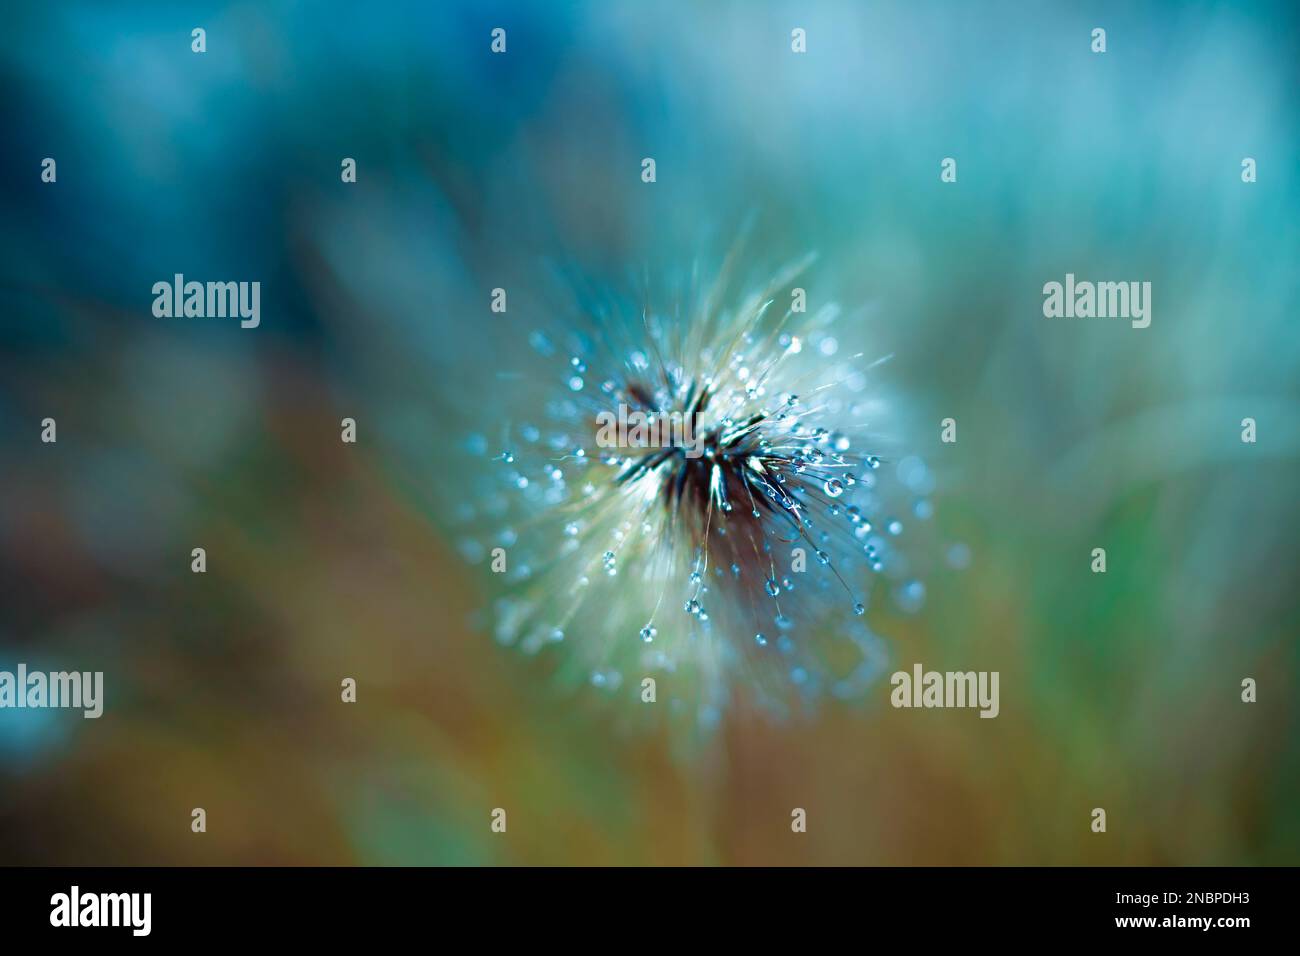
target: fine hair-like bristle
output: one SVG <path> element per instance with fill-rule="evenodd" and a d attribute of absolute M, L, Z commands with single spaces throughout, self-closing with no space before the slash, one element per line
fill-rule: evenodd
<path fill-rule="evenodd" d="M 496 638 L 534 653 L 552 644 L 564 645 L 561 673 L 615 691 L 631 676 L 670 674 L 674 697 L 707 721 L 742 696 L 782 713 L 825 694 L 853 697 L 883 669 L 885 654 L 865 615 L 874 579 L 885 576 L 904 611 L 918 607 L 924 592 L 899 552 L 904 515 L 928 519 L 931 478 L 919 459 L 907 457 L 908 481 L 882 480 L 899 461 L 877 450 L 868 420 L 883 404 L 868 390 L 879 356 L 843 355 L 835 331 L 841 310 L 829 303 L 807 312 L 805 291 L 795 285 L 812 261 L 808 256 L 732 301 L 732 268 L 725 264 L 711 285 L 666 316 L 647 303 L 633 319 L 611 313 L 595 316 L 583 352 L 568 354 L 539 332 L 533 343 L 554 370 L 533 409 L 543 417 L 510 428 L 500 449 L 475 439 L 493 467 L 481 510 L 500 522 L 495 536 L 469 542 L 505 583 L 494 605 Z"/>

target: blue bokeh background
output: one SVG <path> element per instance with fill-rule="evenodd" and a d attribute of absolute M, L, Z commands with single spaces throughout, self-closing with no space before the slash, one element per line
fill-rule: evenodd
<path fill-rule="evenodd" d="M 1300 252 L 1299 20 L 1293 3 L 329 3 L 49 3 L 12 10 L 0 46 L 0 607 L 0 663 L 105 670 L 110 697 L 105 719 L 0 711 L 0 860 L 30 862 L 411 862 L 1294 863 L 1300 850 L 1296 569 Z M 493 649 L 474 622 L 488 586 L 455 552 L 455 513 L 482 471 L 464 452 L 463 435 L 517 414 L 498 373 L 546 375 L 525 343 L 533 325 L 563 320 L 545 276 L 567 267 L 614 289 L 638 273 L 708 263 L 752 214 L 755 269 L 812 250 L 820 256 L 814 295 L 851 304 L 888 367 L 907 439 L 936 469 L 940 529 L 971 547 L 971 568 L 937 577 L 924 615 L 878 623 L 902 662 L 1002 670 L 1003 716 L 995 722 L 836 705 L 814 723 L 777 726 L 736 714 L 703 751 L 681 752 L 671 728 L 626 737 L 610 729 L 599 703 L 559 693 L 538 666 Z M 1153 283 L 1153 325 L 1043 319 L 1041 286 L 1066 275 Z M 262 281 L 262 324 L 153 318 L 151 284 L 179 272 L 196 279 Z M 339 716 L 338 675 L 357 676 L 365 705 Z M 510 804 L 516 838 L 493 842 L 487 809 Z M 791 845 L 788 807 L 808 806 L 820 825 Z M 510 321 L 492 321 L 487 291 L 512 288 Z M 201 804 L 220 825 L 196 843 L 188 810 Z M 342 415 L 362 423 L 356 451 L 338 447 Z M 188 552 L 201 541 L 213 568 L 197 585 Z M 1112 814 L 1104 840 L 1087 830 L 1093 806 Z M 1108 548 L 1108 575 L 1088 574 L 1088 553 Z M 958 445 L 939 444 L 939 420 L 958 419 Z M 1239 703 L 1244 676 L 1261 681 L 1257 705 Z M 58 419 L 58 445 L 38 442 L 45 416 Z M 508 29 L 507 55 L 488 50 L 494 26 Z M 340 183 L 342 157 L 358 159 L 358 183 Z M 941 158 L 958 159 L 958 182 L 939 182 Z M 808 30 L 808 53 L 790 53 L 794 26 Z M 42 158 L 58 160 L 58 183 L 40 182 Z M 1242 418 L 1258 420 L 1258 443 L 1240 442 Z M 658 182 L 640 182 L 642 157 L 656 158 Z M 1258 183 L 1241 182 L 1242 157 L 1258 161 Z M 207 53 L 190 52 L 193 27 L 207 29 Z M 1096 26 L 1107 29 L 1107 53 L 1089 50 Z"/>

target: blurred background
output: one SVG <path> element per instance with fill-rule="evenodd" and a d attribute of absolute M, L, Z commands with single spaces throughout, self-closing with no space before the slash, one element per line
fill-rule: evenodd
<path fill-rule="evenodd" d="M 1300 452 L 1298 20 L 1292 3 L 593 2 L 589 3 L 47 3 L 10 11 L 0 53 L 0 668 L 104 670 L 107 708 L 98 722 L 68 711 L 0 711 L 0 864 L 1272 864 L 1300 862 L 1297 600 Z M 511 415 L 497 373 L 523 367 L 528 333 L 551 306 L 537 275 L 563 262 L 608 285 L 719 246 L 755 211 L 757 259 L 819 253 L 818 294 L 860 309 L 912 426 L 906 437 L 937 473 L 936 526 L 969 548 L 969 567 L 934 573 L 922 614 L 872 616 L 898 667 L 1001 671 L 1001 715 L 891 709 L 887 690 L 790 723 L 733 710 L 708 739 L 684 746 L 673 724 L 629 729 L 609 719 L 609 699 L 556 685 L 545 664 L 494 645 L 482 617 L 492 582 L 456 550 L 457 515 L 479 475 L 463 436 Z M 1153 323 L 1043 319 L 1041 286 L 1065 276 L 1153 283 Z M 151 286 L 172 278 L 261 281 L 261 328 L 243 331 L 236 320 L 153 318 Z M 511 289 L 507 316 L 487 311 L 492 287 Z M 339 442 L 341 417 L 357 418 L 359 443 Z M 939 183 L 941 158 L 958 159 L 958 183 Z M 493 807 L 508 809 L 508 835 L 489 832 Z M 1089 573 L 1091 548 L 1107 548 L 1108 573 Z M 791 807 L 808 810 L 808 833 L 790 833 Z M 339 702 L 341 678 L 358 680 L 358 703 Z M 207 549 L 208 573 L 190 573 L 190 549 Z M 944 417 L 958 420 L 958 443 L 939 444 Z M 58 444 L 40 443 L 42 418 L 57 419 Z M 190 833 L 191 808 L 206 808 L 208 833 Z M 657 184 L 640 183 L 642 157 L 657 159 Z M 357 159 L 357 183 L 340 183 L 341 158 Z M 1243 677 L 1259 681 L 1258 703 L 1240 702 Z M 507 54 L 489 52 L 492 28 L 507 30 Z M 1108 833 L 1090 832 L 1092 808 L 1107 809 Z M 1258 161 L 1258 183 L 1240 181 L 1242 157 Z M 57 159 L 57 184 L 40 182 L 42 158 Z M 1092 28 L 1107 29 L 1107 53 L 1090 52 Z M 807 30 L 807 54 L 791 53 L 792 28 Z M 1258 443 L 1239 440 L 1246 416 L 1258 420 Z M 207 53 L 191 53 L 192 28 L 206 29 Z"/>

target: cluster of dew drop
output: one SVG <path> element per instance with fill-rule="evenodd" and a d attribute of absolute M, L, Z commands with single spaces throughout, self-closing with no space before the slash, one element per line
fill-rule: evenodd
<path fill-rule="evenodd" d="M 890 541 L 904 534 L 903 521 L 894 515 L 881 517 L 873 493 L 883 461 L 877 454 L 854 454 L 852 439 L 842 431 L 804 425 L 804 419 L 817 414 L 819 406 L 804 410 L 796 393 L 782 393 L 771 411 L 764 407 L 768 376 L 776 362 L 761 370 L 751 369 L 739 352 L 728 365 L 728 380 L 738 385 L 724 388 L 707 379 L 723 407 L 710 424 L 718 446 L 710 450 L 708 468 L 728 467 L 750 497 L 747 529 L 757 528 L 763 537 L 759 550 L 771 571 L 761 574 L 763 591 L 772 602 L 775 639 L 760 629 L 752 634 L 752 645 L 793 656 L 795 645 L 789 632 L 794 625 L 781 606 L 781 596 L 797 588 L 791 574 L 777 575 L 774 546 L 805 547 L 842 587 L 853 615 L 864 616 L 867 604 L 842 573 L 859 564 L 878 576 L 886 572 L 892 549 Z M 525 425 L 520 431 L 525 443 L 543 446 L 546 460 L 532 478 L 517 464 L 515 451 L 506 448 L 496 456 L 505 468 L 506 487 L 527 499 L 527 506 L 567 506 L 560 554 L 580 556 L 588 529 L 569 486 L 574 470 L 584 473 L 577 499 L 606 503 L 612 494 L 627 494 L 639 503 L 651 501 L 682 465 L 674 458 L 646 470 L 635 481 L 654 483 L 646 490 L 610 488 L 612 479 L 638 460 L 626 450 L 604 449 L 594 457 L 567 432 L 555 432 L 544 441 L 538 428 Z M 711 495 L 706 540 L 695 544 L 688 567 L 682 611 L 703 630 L 710 626 L 708 574 L 740 580 L 748 575 L 739 562 L 709 566 L 709 536 L 724 539 L 732 528 L 736 505 L 724 491 Z M 919 459 L 908 458 L 898 464 L 901 483 L 914 494 L 912 513 L 921 522 L 934 512 L 927 496 L 933 485 L 929 471 Z M 620 575 L 619 555 L 637 525 L 631 518 L 614 524 L 600 557 L 599 570 L 611 578 Z M 565 364 L 562 393 L 589 398 L 587 358 L 573 354 Z M 905 611 L 916 611 L 924 600 L 924 584 L 911 577 L 895 587 L 895 602 Z M 674 388 L 661 389 L 655 397 L 665 403 L 680 398 L 690 382 L 678 367 L 663 376 Z M 581 416 L 571 398 L 557 400 L 547 408 L 552 416 L 580 428 Z M 635 634 L 641 645 L 654 645 L 659 636 L 659 604 Z M 622 680 L 618 670 L 599 666 L 591 674 L 591 683 L 612 688 Z M 798 354 L 803 344 L 797 336 L 782 334 L 777 341 L 783 355 Z M 614 379 L 605 379 L 596 390 L 608 401 L 624 393 Z M 578 559 L 574 589 L 581 592 L 590 582 L 587 562 Z M 627 357 L 626 368 L 636 371 L 650 366 L 645 353 L 637 351 Z M 728 436 L 735 430 L 750 435 L 732 456 Z M 807 678 L 807 670 L 796 662 L 788 672 L 797 684 Z M 819 343 L 822 355 L 833 355 L 836 344 L 828 335 Z M 548 631 L 549 641 L 564 641 L 564 626 L 557 624 Z M 526 561 L 515 573 L 517 579 L 528 579 L 533 570 Z M 649 538 L 657 529 L 643 516 L 640 531 Z M 597 463 L 612 470 L 608 476 L 592 476 L 591 467 Z M 815 589 L 831 588 L 831 577 L 819 576 Z M 500 540 L 513 542 L 517 537 L 509 529 Z M 767 499 L 763 511 L 754 498 L 756 494 Z M 634 577 L 643 570 L 631 565 Z"/>

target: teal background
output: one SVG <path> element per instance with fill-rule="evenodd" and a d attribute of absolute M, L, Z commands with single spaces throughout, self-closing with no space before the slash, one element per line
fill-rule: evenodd
<path fill-rule="evenodd" d="M 1296 7 L 1286 3 L 618 3 L 569 4 L 49 3 L 12 11 L 0 47 L 0 665 L 106 671 L 107 715 L 97 722 L 64 713 L 0 711 L 0 863 L 613 863 L 1292 864 L 1300 853 L 1297 615 L 1300 225 Z M 513 415 L 497 372 L 531 374 L 527 331 L 554 316 L 547 276 L 558 264 L 615 289 L 636 273 L 706 261 L 756 212 L 755 264 L 818 252 L 818 295 L 861 309 L 901 401 L 907 439 L 937 472 L 936 525 L 972 551 L 970 568 L 935 572 L 924 613 L 872 619 L 902 666 L 1001 671 L 1001 716 L 891 710 L 886 693 L 789 724 L 731 712 L 711 739 L 684 747 L 675 727 L 621 731 L 604 700 L 556 686 L 545 666 L 492 646 L 479 618 L 492 584 L 456 552 L 456 512 L 482 475 L 462 436 Z M 197 279 L 262 281 L 262 326 L 152 318 L 150 286 L 178 272 Z M 1065 276 L 1153 282 L 1153 324 L 1043 318 L 1041 286 Z M 490 288 L 512 288 L 508 324 L 487 312 Z M 340 445 L 337 422 L 357 418 L 360 444 Z M 358 704 L 338 703 L 340 677 L 358 678 Z M 489 811 L 509 810 L 508 837 L 489 833 Z M 209 573 L 189 573 L 189 550 L 207 547 Z M 508 54 L 488 52 L 492 27 L 508 29 Z M 358 183 L 339 183 L 341 157 L 358 159 Z M 1092 547 L 1108 549 L 1107 574 L 1088 572 Z M 809 810 L 808 834 L 789 833 L 794 806 Z M 58 419 L 58 444 L 39 443 L 43 417 Z M 940 159 L 958 159 L 958 183 L 939 182 Z M 43 157 L 58 159 L 58 184 L 39 182 Z M 194 806 L 208 809 L 209 833 L 189 832 Z M 1107 808 L 1108 833 L 1089 832 L 1091 808 Z M 656 157 L 658 182 L 640 183 L 641 157 Z M 808 53 L 790 53 L 792 27 L 808 30 Z M 938 442 L 944 417 L 958 420 L 958 443 Z M 1259 681 L 1258 703 L 1239 701 L 1243 677 Z M 190 53 L 193 26 L 207 29 L 207 54 Z M 1258 443 L 1240 442 L 1242 418 L 1258 420 Z M 1094 26 L 1107 29 L 1107 53 L 1089 51 Z M 1258 161 L 1258 183 L 1240 181 L 1244 156 Z"/>

